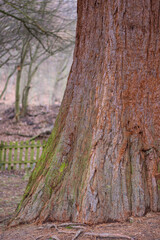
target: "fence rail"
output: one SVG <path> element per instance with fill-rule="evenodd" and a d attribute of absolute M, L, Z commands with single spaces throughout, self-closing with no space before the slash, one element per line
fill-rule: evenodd
<path fill-rule="evenodd" d="M 3 170 L 9 170 L 13 169 L 16 170 L 20 170 L 33 169 L 42 152 L 42 151 L 46 144 L 45 140 L 41 143 L 40 141 L 34 142 L 36 141 L 28 142 L 30 141 L 22 142 L 24 141 L 18 142 L 11 142 L 9 143 L 1 141 L 0 146 L 0 169 Z"/>

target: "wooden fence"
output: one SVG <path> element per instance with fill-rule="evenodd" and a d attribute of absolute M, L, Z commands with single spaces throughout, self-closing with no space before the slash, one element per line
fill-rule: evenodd
<path fill-rule="evenodd" d="M 0 146 L 0 169 L 3 170 L 24 170 L 33 169 L 42 152 L 42 151 L 46 144 L 45 140 L 41 143 L 40 141 L 34 142 L 36 141 L 28 142 L 30 141 L 22 142 L 11 142 L 9 143 L 1 141 Z"/>

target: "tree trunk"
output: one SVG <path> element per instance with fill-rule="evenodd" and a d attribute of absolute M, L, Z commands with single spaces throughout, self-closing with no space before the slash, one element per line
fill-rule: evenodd
<path fill-rule="evenodd" d="M 22 66 L 20 66 L 22 65 L 18 66 L 17 71 L 18 69 L 17 73 L 16 84 L 15 99 L 15 117 L 17 122 L 19 121 L 20 109 L 20 83 L 22 71 Z"/>
<path fill-rule="evenodd" d="M 27 54 L 29 42 L 28 38 L 27 40 L 24 41 L 22 49 L 20 63 L 18 67 L 17 68 L 18 72 L 17 73 L 16 83 L 15 100 L 15 117 L 17 122 L 19 121 L 20 111 L 20 88 L 21 78 L 22 72 L 24 65 L 25 59 Z"/>
<path fill-rule="evenodd" d="M 32 45 L 29 45 L 30 58 L 30 62 L 28 70 L 27 82 L 23 90 L 22 99 L 22 103 L 21 116 L 23 116 L 23 117 L 27 115 L 28 100 L 29 92 L 31 88 L 31 82 L 35 74 L 38 69 L 39 63 L 33 70 L 33 65 L 36 60 L 39 47 L 40 47 L 40 44 L 38 43 L 32 56 Z"/>
<path fill-rule="evenodd" d="M 27 84 L 24 88 L 23 90 L 22 101 L 22 105 L 21 116 L 23 116 L 23 117 L 27 115 L 28 100 L 29 93 L 30 87 L 31 86 Z"/>
<path fill-rule="evenodd" d="M 16 71 L 16 68 L 14 68 L 12 72 L 11 72 L 7 78 L 5 85 L 1 93 L 0 94 L 0 98 L 1 100 L 3 96 L 7 89 L 10 78 L 13 76 Z"/>
<path fill-rule="evenodd" d="M 64 97 L 54 128 L 46 147 L 31 176 L 22 201 L 18 207 L 16 216 L 12 224 L 28 222 L 35 220 L 42 221 L 50 220 L 95 223 L 126 220 L 130 216 L 142 216 L 148 211 L 160 211 L 160 190 L 158 190 L 158 169 L 160 150 L 160 125 L 159 118 L 160 110 L 159 106 L 160 100 L 160 33 L 159 29 L 160 23 L 160 1 L 118 0 L 78 0 L 78 17 L 76 43 L 73 62 Z"/>

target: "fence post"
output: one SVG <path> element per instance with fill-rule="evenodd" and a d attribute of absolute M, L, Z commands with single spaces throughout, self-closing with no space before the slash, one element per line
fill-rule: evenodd
<path fill-rule="evenodd" d="M 25 157 L 24 164 L 24 168 L 26 171 L 28 160 L 28 151 L 29 145 L 29 141 L 26 141 L 25 144 L 26 144 L 25 149 Z"/>
<path fill-rule="evenodd" d="M 18 146 L 18 142 L 15 142 L 14 151 L 14 156 L 13 169 L 16 170 L 17 160 Z"/>
<path fill-rule="evenodd" d="M 37 142 L 37 147 L 36 158 L 36 162 L 37 162 L 39 158 L 40 150 L 41 144 L 39 139 Z"/>
<path fill-rule="evenodd" d="M 6 141 L 3 146 L 3 150 L 4 148 L 3 153 L 3 164 L 2 169 L 5 170 L 6 169 L 7 159 L 7 153 L 8 145 Z"/>
<path fill-rule="evenodd" d="M 34 151 L 35 141 L 33 141 L 31 142 L 31 146 L 30 159 L 30 167 L 32 171 L 34 160 Z"/>
<path fill-rule="evenodd" d="M 2 156 L 3 158 L 3 141 L 1 141 L 0 146 L 0 169 L 3 169 L 3 161 Z"/>
<path fill-rule="evenodd" d="M 11 170 L 12 158 L 12 152 L 13 142 L 9 142 L 11 143 L 8 145 L 9 150 L 8 159 L 8 163 L 7 161 L 8 165 L 8 170 Z"/>
<path fill-rule="evenodd" d="M 22 140 L 19 145 L 20 152 L 19 155 L 19 170 L 23 169 L 22 168 L 23 160 L 23 147 L 24 143 Z"/>

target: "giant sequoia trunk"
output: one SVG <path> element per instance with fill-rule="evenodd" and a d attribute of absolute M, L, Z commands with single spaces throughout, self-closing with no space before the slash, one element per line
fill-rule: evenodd
<path fill-rule="evenodd" d="M 30 178 L 29 182 L 13 223 L 28 222 L 35 220 L 44 221 L 51 220 L 93 223 L 106 222 L 110 220 L 124 220 L 131 216 L 142 216 L 148 211 L 160 211 L 160 193 L 158 189 L 158 170 L 160 147 L 160 123 L 159 119 L 160 109 L 160 30 L 160 1 L 155 0 L 149 1 L 129 0 L 78 0 L 78 17 L 76 43 L 73 62 L 64 97 L 54 128 L 46 147 Z"/>

